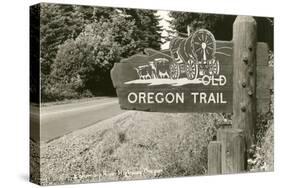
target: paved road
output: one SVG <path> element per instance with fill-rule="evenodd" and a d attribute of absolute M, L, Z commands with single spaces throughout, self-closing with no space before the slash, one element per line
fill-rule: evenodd
<path fill-rule="evenodd" d="M 117 98 L 105 98 L 101 99 L 84 102 L 50 106 L 41 108 L 41 124 L 40 129 L 41 136 L 40 141 L 46 142 L 55 139 L 73 131 L 92 125 L 98 122 L 115 116 L 119 114 L 125 112 L 120 109 Z M 34 134 L 34 132 L 38 131 L 39 125 L 39 120 L 38 116 L 39 112 L 37 108 L 33 106 L 31 109 L 31 123 L 33 124 L 31 134 L 31 138 L 36 141 L 39 141 L 39 135 Z"/>

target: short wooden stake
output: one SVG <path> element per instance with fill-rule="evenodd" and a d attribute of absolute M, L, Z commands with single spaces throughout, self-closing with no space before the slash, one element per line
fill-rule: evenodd
<path fill-rule="evenodd" d="M 221 158 L 222 150 L 222 146 L 221 142 L 217 141 L 213 141 L 209 143 L 208 148 L 208 174 L 211 175 L 221 174 L 222 172 L 222 168 L 221 164 L 222 164 Z"/>
<path fill-rule="evenodd" d="M 244 172 L 246 169 L 246 148 L 245 137 L 243 131 L 240 129 L 234 129 L 230 128 L 232 129 L 222 129 L 218 130 L 217 136 L 217 140 L 221 142 L 222 144 L 222 153 L 221 157 L 222 163 L 222 174 L 237 173 Z"/>

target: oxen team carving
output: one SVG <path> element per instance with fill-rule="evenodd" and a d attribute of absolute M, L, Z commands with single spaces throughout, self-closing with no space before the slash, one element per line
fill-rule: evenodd
<path fill-rule="evenodd" d="M 139 77 L 139 79 L 145 80 L 148 79 L 162 79 L 166 78 L 168 79 L 170 78 L 169 71 L 169 60 L 164 58 L 157 58 L 153 61 L 150 61 L 148 65 L 145 65 L 139 66 L 136 68 L 135 69 Z"/>

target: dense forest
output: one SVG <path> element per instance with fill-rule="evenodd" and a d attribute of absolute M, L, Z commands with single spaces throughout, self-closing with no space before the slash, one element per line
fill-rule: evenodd
<path fill-rule="evenodd" d="M 156 15 L 157 11 L 150 10 L 85 6 L 71 5 L 45 4 L 43 3 L 38 6 L 40 18 L 40 56 L 41 78 L 41 98 L 42 102 L 54 101 L 104 95 L 110 96 L 115 94 L 110 77 L 110 71 L 114 63 L 118 62 L 122 59 L 137 53 L 143 53 L 145 48 L 151 48 L 159 50 L 161 45 L 161 33 L 163 29 L 159 25 L 160 17 Z M 232 25 L 236 16 L 226 15 L 206 14 L 179 12 L 169 12 L 171 18 L 170 25 L 173 31 L 182 34 L 187 33 L 187 25 L 194 31 L 199 28 L 205 28 L 214 33 L 217 40 L 231 40 L 232 36 Z M 273 48 L 273 19 L 269 18 L 256 17 L 258 25 L 259 41 L 268 42 L 272 50 Z M 37 15 L 31 12 L 31 15 L 35 21 Z"/>
<path fill-rule="evenodd" d="M 149 48 L 160 49 L 161 41 L 161 29 L 158 24 L 159 18 L 154 10 L 143 10 L 119 8 L 112 8 L 94 7 L 73 5 L 41 4 L 40 9 L 40 54 L 41 76 L 41 98 L 43 102 L 61 100 L 65 99 L 87 97 L 99 95 L 114 95 L 114 90 L 110 78 L 110 70 L 115 62 L 117 62 L 121 59 L 132 55 L 136 53 L 142 53 L 145 48 Z"/>

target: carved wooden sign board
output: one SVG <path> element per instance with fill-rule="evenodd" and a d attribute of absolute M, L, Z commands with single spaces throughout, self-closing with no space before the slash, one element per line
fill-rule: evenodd
<path fill-rule="evenodd" d="M 136 110 L 156 112 L 232 112 L 232 100 L 233 90 L 232 86 L 233 72 L 233 43 L 230 41 L 216 41 L 213 35 L 209 30 L 201 29 L 196 31 L 188 37 L 184 38 L 180 37 L 176 37 L 170 41 L 169 49 L 160 51 L 149 49 L 145 50 L 146 55 L 140 54 L 134 55 L 115 64 L 111 72 L 111 77 L 118 96 L 121 109 Z M 258 77 L 269 77 L 273 75 L 267 68 L 267 58 L 268 49 L 266 43 L 258 43 L 257 48 L 257 84 L 262 83 L 261 91 L 257 85 L 257 98 L 263 98 L 259 101 L 268 104 L 269 95 L 266 95 L 265 91 L 272 87 L 272 80 L 264 82 Z M 260 97 L 258 93 L 263 94 Z"/>

